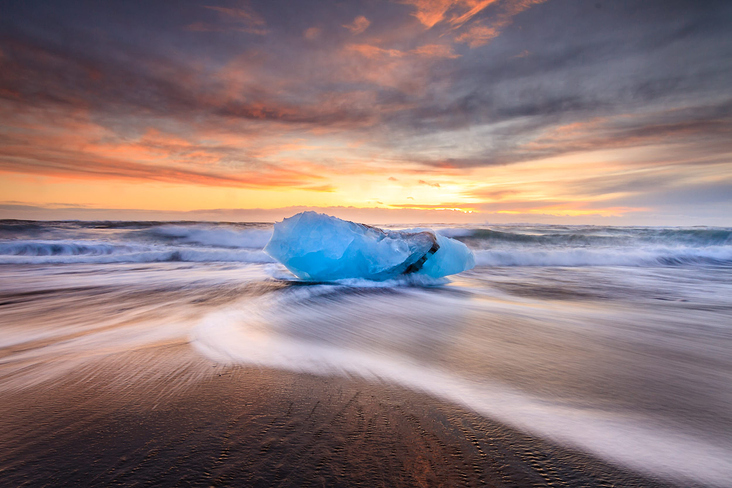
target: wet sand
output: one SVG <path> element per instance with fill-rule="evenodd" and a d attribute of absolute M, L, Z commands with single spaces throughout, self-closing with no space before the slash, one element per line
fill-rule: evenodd
<path fill-rule="evenodd" d="M 0 405 L 0 486 L 292 486 L 483 486 L 658 487 L 671 485 L 617 468 L 590 456 L 531 437 L 459 407 L 398 387 L 352 378 L 328 378 L 271 370 L 216 364 L 196 353 L 187 342 L 171 341 L 126 352 L 98 356 L 67 373 L 32 386 L 5 390 Z"/>

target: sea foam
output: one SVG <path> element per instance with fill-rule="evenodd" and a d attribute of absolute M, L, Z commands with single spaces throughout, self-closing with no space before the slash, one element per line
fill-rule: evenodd
<path fill-rule="evenodd" d="M 333 295 L 338 287 L 326 285 L 291 288 L 279 297 L 268 296 L 208 315 L 192 332 L 192 345 L 204 355 L 219 363 L 258 366 L 326 376 L 334 375 L 355 376 L 396 384 L 456 403 L 529 432 L 650 474 L 685 483 L 701 482 L 713 486 L 723 486 L 732 476 L 732 443 L 712 437 L 645 412 L 593 402 L 591 398 L 553 396 L 548 384 L 544 396 L 497 380 L 486 373 L 500 366 L 501 353 L 511 355 L 513 368 L 533 359 L 510 353 L 509 347 L 522 337 L 501 337 L 501 331 L 528 312 L 523 305 L 467 300 L 460 295 L 427 293 L 421 290 L 406 288 L 394 293 L 359 291 L 355 288 L 348 295 Z M 593 336 L 586 333 L 587 328 L 597 329 L 603 317 L 590 315 L 562 322 L 556 321 L 556 309 L 531 308 L 535 339 L 551 339 L 537 350 L 538 359 L 548 361 L 561 336 L 546 336 L 559 331 L 568 338 L 578 333 L 582 342 Z M 618 340 L 626 348 L 629 337 L 612 337 L 617 328 L 600 328 L 598 338 L 604 342 Z M 479 334 L 473 337 L 468 329 L 475 320 L 482 320 Z M 574 353 L 564 361 L 577 358 Z M 587 381 L 580 376 L 574 381 Z M 477 364 L 469 366 L 474 357 Z"/>

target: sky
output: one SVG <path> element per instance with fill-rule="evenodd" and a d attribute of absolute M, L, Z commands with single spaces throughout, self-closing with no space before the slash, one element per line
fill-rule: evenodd
<path fill-rule="evenodd" d="M 530 222 L 626 225 L 732 225 L 732 1 L 662 0 L 341 0 L 11 1 L 0 0 L 0 218 L 56 219 L 235 220 L 273 221 L 308 208 L 364 222 Z"/>

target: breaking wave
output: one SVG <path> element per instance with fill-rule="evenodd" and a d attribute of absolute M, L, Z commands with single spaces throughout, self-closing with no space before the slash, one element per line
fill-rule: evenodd
<path fill-rule="evenodd" d="M 274 261 L 261 251 L 272 235 L 272 224 L 176 222 L 67 222 L 0 221 L 0 264 L 97 263 L 135 263 L 168 261 L 266 263 Z M 462 241 L 475 252 L 477 266 L 546 266 L 569 267 L 596 266 L 627 266 L 732 265 L 732 228 L 674 228 L 533 225 L 497 225 L 493 226 L 457 226 L 438 229 L 438 233 Z"/>
<path fill-rule="evenodd" d="M 185 244 L 196 244 L 215 247 L 261 249 L 265 246 L 271 237 L 272 231 L 268 229 L 240 229 L 223 227 L 212 225 L 185 226 L 179 225 L 163 225 L 143 232 L 163 241 L 175 242 Z"/>
<path fill-rule="evenodd" d="M 594 266 L 665 266 L 688 265 L 727 265 L 732 264 L 732 246 L 703 248 L 671 248 L 665 247 L 645 248 L 614 248 L 595 249 L 579 248 L 545 249 L 495 250 L 481 250 L 475 251 L 476 261 L 477 266 L 540 266 L 563 267 Z"/>
<path fill-rule="evenodd" d="M 667 266 L 690 265 L 732 265 L 732 228 L 665 228 L 643 227 L 555 226 L 525 226 L 515 225 L 481 229 L 454 228 L 440 231 L 465 243 L 474 250 L 478 266 L 547 266 L 566 267 L 589 266 Z"/>
<path fill-rule="evenodd" d="M 47 264 L 96 263 L 100 264 L 117 263 L 143 263 L 176 261 L 189 262 L 225 262 L 270 263 L 275 262 L 261 250 L 201 248 L 177 246 L 155 246 L 115 244 L 90 241 L 11 241 L 9 242 L 0 242 L 0 264 Z"/>

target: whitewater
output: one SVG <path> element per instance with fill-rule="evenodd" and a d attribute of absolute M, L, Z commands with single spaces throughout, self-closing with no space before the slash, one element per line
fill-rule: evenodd
<path fill-rule="evenodd" d="M 145 263 L 171 261 L 210 262 L 272 263 L 277 262 L 262 251 L 272 235 L 272 224 L 254 223 L 138 222 L 45 222 L 0 220 L 0 264 L 97 263 Z M 534 225 L 497 225 L 463 226 L 433 226 L 439 234 L 457 239 L 466 244 L 474 251 L 477 265 L 492 266 L 631 266 L 724 265 L 732 264 L 732 229 L 715 227 L 662 228 L 658 227 L 613 227 Z M 407 229 L 426 225 L 403 225 L 384 228 Z"/>
<path fill-rule="evenodd" d="M 446 400 L 549 440 L 586 451 L 619 465 L 683 484 L 728 486 L 732 471 L 732 227 L 621 227 L 533 225 L 426 225 L 417 223 L 386 227 L 393 230 L 431 227 L 439 234 L 465 243 L 475 256 L 475 269 L 445 278 L 406 276 L 380 282 L 353 279 L 323 283 L 303 283 L 263 251 L 272 236 L 272 223 L 146 222 L 49 222 L 0 220 L 0 365 L 0 395 L 46 381 L 98 354 L 127 350 L 168 337 L 184 337 L 199 354 L 222 363 L 271 368 L 322 375 L 348 375 L 392 383 Z M 63 326 L 42 320 L 43 311 L 73 303 L 74 313 Z M 161 312 L 143 325 L 132 320 L 143 312 L 159 308 Z"/>

